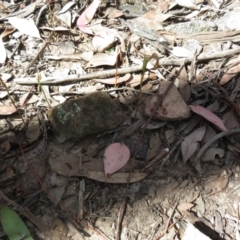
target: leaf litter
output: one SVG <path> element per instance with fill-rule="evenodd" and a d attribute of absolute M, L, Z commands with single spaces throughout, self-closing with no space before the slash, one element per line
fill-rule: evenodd
<path fill-rule="evenodd" d="M 1 103 L 0 154 L 2 162 L 1 171 L 1 195 L 6 203 L 22 214 L 22 207 L 28 207 L 29 211 L 24 216 L 34 223 L 29 229 L 41 239 L 60 239 L 59 234 L 54 227 L 56 222 L 63 229 L 65 236 L 76 236 L 82 240 L 80 224 L 90 239 L 169 239 L 192 239 L 194 234 L 203 239 L 233 239 L 237 234 L 232 226 L 238 222 L 238 199 L 233 190 L 238 185 L 240 168 L 238 163 L 239 153 L 239 53 L 239 13 L 237 1 L 223 2 L 183 1 L 145 2 L 138 0 L 132 1 L 108 2 L 97 0 L 81 2 L 44 2 L 40 0 L 33 2 L 15 3 L 1 2 L 0 71 Z M 92 102 L 95 92 L 105 92 L 109 97 L 103 106 Z M 186 221 L 193 224 L 199 221 L 203 226 L 198 229 L 189 225 L 187 230 L 183 227 Z M 49 117 L 54 105 L 61 109 L 55 117 Z M 59 134 L 68 134 L 65 143 L 57 142 Z M 87 102 L 80 106 L 75 103 L 86 94 Z M 47 224 L 53 231 L 46 231 L 45 219 L 49 219 Z M 116 104 L 121 107 L 117 109 L 108 110 Z M 65 123 L 54 128 L 56 121 Z M 75 117 L 84 109 L 82 117 Z M 113 224 L 116 232 L 112 231 Z"/>

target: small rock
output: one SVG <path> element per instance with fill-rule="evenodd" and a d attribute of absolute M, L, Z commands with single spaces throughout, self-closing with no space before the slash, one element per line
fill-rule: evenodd
<path fill-rule="evenodd" d="M 112 100 L 110 96 L 106 93 L 102 92 L 96 92 L 91 94 L 64 102 L 64 103 L 57 106 L 50 110 L 49 114 L 49 120 L 57 134 L 56 138 L 61 144 L 67 140 L 72 139 L 77 139 L 94 134 L 98 134 L 103 132 L 114 128 L 120 125 L 124 121 L 124 117 L 121 110 L 121 107 L 118 101 Z"/>
<path fill-rule="evenodd" d="M 183 36 L 195 34 L 202 32 L 205 32 L 216 31 L 218 28 L 217 24 L 213 22 L 207 21 L 200 21 L 194 20 L 196 21 L 185 22 L 173 24 L 169 25 L 165 28 L 166 30 L 181 36 Z"/>
<path fill-rule="evenodd" d="M 186 119 L 190 117 L 191 113 L 189 108 L 183 100 L 176 86 L 173 84 L 168 92 L 164 98 L 164 99 L 161 105 L 156 111 L 153 117 L 160 120 L 167 121 L 178 121 Z M 150 97 L 146 98 L 145 102 L 145 114 L 150 117 L 158 101 L 159 97 L 163 95 L 168 87 L 171 83 L 172 82 L 166 81 L 165 82 L 161 82 L 160 85 L 159 91 L 157 94 Z"/>

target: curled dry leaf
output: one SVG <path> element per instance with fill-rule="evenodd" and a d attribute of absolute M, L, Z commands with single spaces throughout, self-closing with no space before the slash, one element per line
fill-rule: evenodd
<path fill-rule="evenodd" d="M 104 168 L 105 174 L 106 176 L 111 175 L 111 174 L 116 172 L 122 168 L 128 161 L 130 157 L 130 152 L 129 148 L 125 145 L 121 143 L 114 143 L 112 144 L 106 148 L 103 159 L 104 164 Z"/>
<path fill-rule="evenodd" d="M 228 130 L 227 129 L 220 118 L 213 113 L 209 110 L 203 107 L 198 105 L 194 106 L 195 105 L 190 105 L 189 108 L 194 112 L 201 116 L 215 125 L 221 130 L 224 131 Z"/>
<path fill-rule="evenodd" d="M 240 60 L 240 56 L 236 59 L 234 59 L 229 62 L 228 65 L 232 64 L 232 68 L 231 66 L 223 75 L 220 81 L 220 85 L 223 85 L 227 83 L 234 77 L 239 73 L 240 69 L 240 65 L 239 60 Z"/>
<path fill-rule="evenodd" d="M 86 66 L 86 68 L 93 67 L 101 66 L 103 65 L 114 66 L 116 62 L 118 53 L 117 54 L 117 50 L 116 53 L 111 54 L 109 53 L 98 53 L 93 56 L 90 60 Z"/>

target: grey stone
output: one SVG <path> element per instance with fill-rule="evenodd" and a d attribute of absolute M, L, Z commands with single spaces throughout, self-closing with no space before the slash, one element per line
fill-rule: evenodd
<path fill-rule="evenodd" d="M 121 108 L 120 103 L 116 100 L 112 100 L 110 96 L 106 93 L 102 92 L 97 92 L 75 99 L 69 100 L 55 107 L 48 113 L 50 122 L 56 133 L 56 138 L 58 142 L 62 143 L 70 139 L 79 139 L 91 135 L 102 133 L 105 131 L 112 129 L 120 125 L 124 121 L 124 117 Z"/>

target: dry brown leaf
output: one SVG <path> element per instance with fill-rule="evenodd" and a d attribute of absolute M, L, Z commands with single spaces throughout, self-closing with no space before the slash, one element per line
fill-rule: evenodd
<path fill-rule="evenodd" d="M 188 102 L 191 96 L 191 87 L 188 81 L 184 80 L 182 79 L 184 78 L 180 78 L 179 80 L 179 84 L 178 85 L 179 91 L 182 97 L 185 102 Z"/>
<path fill-rule="evenodd" d="M 127 183 L 129 175 L 129 173 L 116 173 L 111 175 L 110 177 L 106 178 L 104 173 L 96 171 L 88 171 L 88 178 L 102 182 L 111 183 Z M 147 176 L 147 173 L 143 173 L 139 172 L 140 173 L 132 173 L 129 182 L 131 183 L 139 181 L 143 179 Z"/>
<path fill-rule="evenodd" d="M 0 144 L 0 149 L 1 153 L 5 154 L 6 153 L 10 150 L 10 144 L 8 140 L 5 141 Z"/>
<path fill-rule="evenodd" d="M 227 65 L 232 64 L 234 65 L 228 69 L 226 73 L 225 72 L 220 81 L 220 85 L 223 85 L 227 83 L 228 82 L 240 72 L 240 54 L 237 59 L 231 60 L 230 61 Z"/>
<path fill-rule="evenodd" d="M 154 119 L 159 119 L 165 121 L 178 121 L 189 118 L 191 114 L 189 108 L 183 100 L 176 86 L 169 81 L 162 81 L 158 90 L 158 93 L 153 95 L 149 97 L 146 97 L 144 101 L 145 107 L 144 112 L 145 110 L 145 115 L 150 116 L 152 116 L 152 112 L 154 108 L 158 107 L 154 114 Z M 163 100 L 163 101 L 160 107 L 158 103 L 159 101 L 159 96 L 160 96 L 164 95 L 167 90 L 169 86 L 170 88 Z"/>
<path fill-rule="evenodd" d="M 148 161 L 149 160 L 153 158 L 160 152 L 161 148 L 160 149 L 161 145 L 161 142 L 158 132 L 153 132 L 150 137 L 149 144 L 149 146 L 146 160 Z"/>
<path fill-rule="evenodd" d="M 226 128 L 230 129 L 239 128 L 240 126 L 237 116 L 235 114 L 234 110 L 232 110 L 230 111 L 225 113 L 223 117 L 223 120 L 225 124 Z"/>
<path fill-rule="evenodd" d="M 101 159 L 87 157 L 80 154 L 72 153 L 67 156 L 63 156 L 56 158 L 49 158 L 49 164 L 52 170 L 60 174 L 68 177 L 77 176 L 85 177 L 93 179 L 98 181 L 105 182 L 106 180 L 104 169 L 103 160 Z M 125 183 L 131 167 L 131 161 L 129 161 L 119 172 L 111 175 L 107 180 L 107 182 L 112 183 Z M 132 173 L 131 182 L 139 181 L 148 175 L 145 173 L 140 173 L 140 169 L 139 172 Z M 143 162 L 135 160 L 134 163 L 134 167 L 135 171 L 143 166 Z M 81 161 L 78 160 L 81 159 Z"/>
<path fill-rule="evenodd" d="M 194 207 L 194 204 L 192 203 L 187 202 L 185 203 L 180 203 L 177 208 L 181 213 L 186 211 L 189 210 Z"/>
<path fill-rule="evenodd" d="M 202 161 L 213 161 L 215 159 L 216 155 L 217 155 L 222 158 L 224 155 L 224 150 L 221 148 L 211 148 L 207 149 L 205 153 L 204 153 L 202 157 Z"/>
<path fill-rule="evenodd" d="M 111 85 L 120 84 L 120 83 L 128 81 L 131 77 L 131 74 L 129 73 L 121 77 L 119 77 L 116 79 L 115 77 L 111 78 L 103 79 L 93 79 L 93 81 L 102 83 Z"/>
<path fill-rule="evenodd" d="M 86 66 L 86 68 L 93 67 L 101 66 L 105 65 L 110 66 L 114 66 L 116 64 L 117 56 L 119 54 L 113 53 L 114 54 L 106 53 L 98 53 L 94 55 L 90 60 Z"/>
<path fill-rule="evenodd" d="M 40 126 L 39 121 L 37 116 L 34 117 L 34 118 L 29 121 L 28 126 L 26 133 L 26 138 L 29 144 L 30 143 L 31 143 L 35 141 L 39 138 L 41 132 L 40 130 Z"/>
<path fill-rule="evenodd" d="M 206 131 L 206 126 L 202 126 L 186 137 L 185 138 L 181 145 L 181 150 L 183 158 L 184 163 L 195 153 L 199 145 L 199 142 L 202 141 L 203 138 Z"/>
<path fill-rule="evenodd" d="M 157 10 L 152 10 L 143 15 L 142 17 L 145 17 L 149 19 L 155 20 L 157 22 L 163 22 L 174 15 L 170 14 L 167 14 L 169 13 L 165 14 L 160 12 L 158 12 L 158 8 Z"/>
<path fill-rule="evenodd" d="M 67 236 L 67 232 L 69 232 L 69 230 L 65 221 L 62 219 L 58 217 L 56 219 L 56 216 L 53 220 L 53 222 L 51 226 L 52 226 L 52 231 L 48 234 L 50 234 L 50 239 L 53 240 L 66 240 L 70 238 Z"/>
<path fill-rule="evenodd" d="M 203 139 L 202 142 L 204 144 L 211 140 L 217 133 L 216 132 L 213 128 L 208 125 L 207 124 L 206 134 L 205 134 Z M 216 141 L 209 147 L 217 147 L 218 145 L 218 141 Z"/>
<path fill-rule="evenodd" d="M 123 16 L 123 11 L 116 9 L 111 9 L 113 10 L 109 13 L 108 18 L 111 19 L 117 18 Z"/>
<path fill-rule="evenodd" d="M 159 11 L 161 11 L 162 13 L 166 13 L 168 11 L 169 7 L 169 3 L 166 1 L 160 1 L 159 3 L 158 1 L 158 5 Z"/>
<path fill-rule="evenodd" d="M 127 82 L 126 86 L 133 88 L 140 85 L 142 77 L 142 75 L 140 74 L 135 74 L 134 76 L 133 74 L 131 80 Z M 143 78 L 142 83 L 149 79 L 154 79 L 156 77 L 155 73 L 150 73 L 149 75 L 146 73 Z"/>
<path fill-rule="evenodd" d="M 218 177 L 214 179 L 207 182 L 206 183 L 206 191 L 209 193 L 205 195 L 208 196 L 210 196 L 220 192 L 228 185 L 229 179 L 229 178 L 231 174 L 230 170 L 227 169 L 226 171 L 225 169 L 221 176 Z"/>
<path fill-rule="evenodd" d="M 14 106 L 6 105 L 0 105 L 0 115 L 10 115 L 16 112 L 17 110 Z"/>

